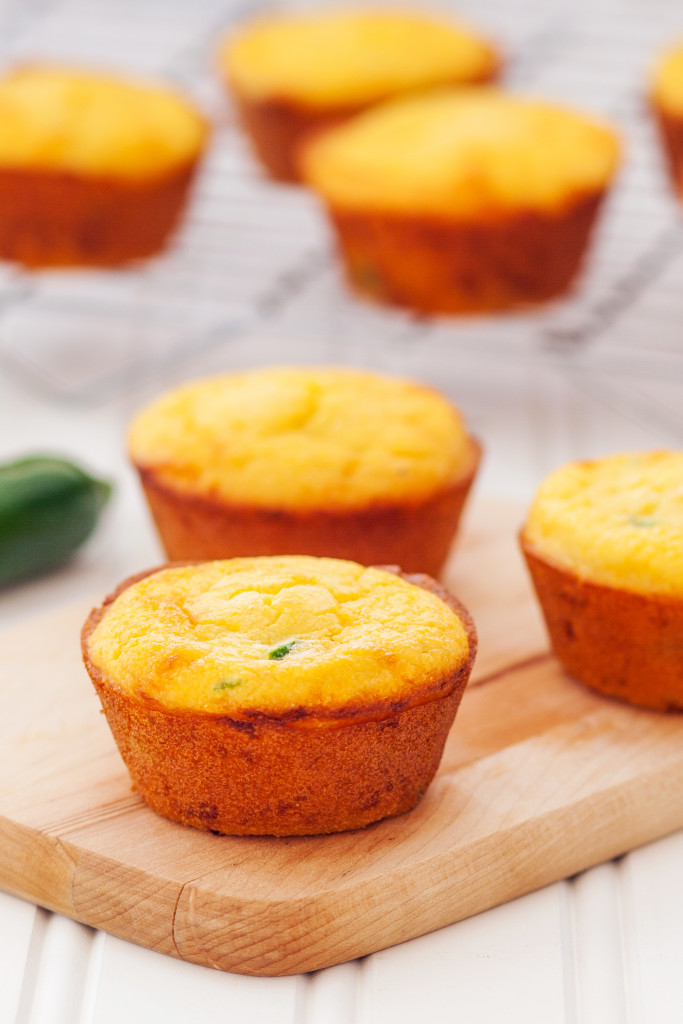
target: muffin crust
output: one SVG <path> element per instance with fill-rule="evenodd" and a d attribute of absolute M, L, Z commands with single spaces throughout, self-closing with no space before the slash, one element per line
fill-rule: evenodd
<path fill-rule="evenodd" d="M 415 677 L 422 676 L 425 691 L 468 659 L 468 639 L 464 627 L 443 600 L 390 572 L 345 561 L 303 556 L 286 556 L 210 562 L 161 570 L 126 588 L 116 599 L 89 639 L 89 658 L 119 690 L 151 698 L 172 710 L 212 712 L 247 719 L 253 713 L 281 716 L 294 711 L 333 717 L 358 705 L 404 702 L 415 698 Z"/>
<path fill-rule="evenodd" d="M 279 367 L 248 371 L 192 382 L 161 396 L 138 414 L 129 430 L 129 448 L 135 464 L 155 469 L 160 483 L 180 489 L 238 503 L 296 509 L 321 507 L 354 508 L 373 502 L 423 498 L 457 475 L 469 459 L 470 442 L 458 411 L 435 391 L 412 382 L 364 371 L 338 368 Z"/>
<path fill-rule="evenodd" d="M 654 593 L 683 599 L 683 453 L 657 451 L 615 455 L 596 460 L 571 463 L 552 473 L 540 487 L 530 510 L 524 533 L 526 542 L 549 561 L 571 570 L 578 576 L 600 583 L 649 595 Z"/>

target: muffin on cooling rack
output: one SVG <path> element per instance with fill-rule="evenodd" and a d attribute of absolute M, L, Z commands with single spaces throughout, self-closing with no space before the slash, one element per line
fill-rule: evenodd
<path fill-rule="evenodd" d="M 659 128 L 664 150 L 674 187 L 679 198 L 683 199 L 683 42 L 668 51 L 659 59 L 654 70 L 650 86 L 650 102 Z"/>
<path fill-rule="evenodd" d="M 244 555 L 307 554 L 346 558 L 366 564 L 397 564 L 404 570 L 437 573 L 445 560 L 479 462 L 480 446 L 469 436 L 458 410 L 438 392 L 416 383 L 355 369 L 288 367 L 259 369 L 190 383 L 160 397 L 136 416 L 129 433 L 129 450 L 170 560 L 224 558 Z"/>
<path fill-rule="evenodd" d="M 138 792 L 156 812 L 185 824 L 229 834 L 310 835 L 356 828 L 412 809 L 432 779 L 474 660 L 477 634 L 464 607 L 426 576 L 408 577 L 343 561 L 290 556 L 233 560 L 164 568 L 126 582 L 87 620 L 82 637 L 84 659 L 116 741 Z"/>
<path fill-rule="evenodd" d="M 274 14 L 257 20 L 225 39 L 219 54 L 219 68 L 234 97 L 241 119 L 262 162 L 272 175 L 283 180 L 298 180 L 298 151 L 302 139 L 390 97 L 444 84 L 479 83 L 496 77 L 500 60 L 491 43 L 467 27 L 446 18 L 432 17 L 417 11 L 372 7 L 298 13 Z"/>
<path fill-rule="evenodd" d="M 197 164 L 205 145 L 208 125 L 191 104 L 170 89 L 73 69 L 34 65 L 19 68 L 0 78 L 0 258 L 17 261 L 29 267 L 112 265 L 158 253 L 179 220 Z"/>
<path fill-rule="evenodd" d="M 595 690 L 639 706 L 659 710 L 683 710 L 683 452 L 656 452 L 608 457 L 594 461 L 572 463 L 551 474 L 538 491 L 521 535 L 522 548 L 545 616 L 554 651 L 571 674 Z"/>
<path fill-rule="evenodd" d="M 304 179 L 319 193 L 330 215 L 350 284 L 362 294 L 424 313 L 450 313 L 491 311 L 547 300 L 565 292 L 579 271 L 599 206 L 615 173 L 619 147 L 613 131 L 583 116 L 553 104 L 529 100 L 491 88 L 445 90 L 383 104 L 312 140 L 302 155 Z"/>

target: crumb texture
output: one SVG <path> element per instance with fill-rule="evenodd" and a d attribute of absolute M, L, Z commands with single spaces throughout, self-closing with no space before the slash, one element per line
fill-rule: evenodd
<path fill-rule="evenodd" d="M 390 101 L 315 139 L 303 155 L 304 178 L 335 208 L 433 214 L 447 217 L 490 216 L 529 210 L 558 211 L 571 201 L 606 189 L 616 168 L 619 148 L 615 134 L 608 128 L 568 109 L 503 93 L 493 88 L 443 89 L 426 95 Z"/>
<path fill-rule="evenodd" d="M 447 82 L 478 80 L 490 76 L 497 66 L 496 54 L 487 41 L 461 23 L 431 18 L 417 12 L 382 10 L 356 10 L 266 17 L 246 27 L 225 42 L 219 57 L 225 72 L 242 94 L 257 100 L 275 98 L 295 101 L 312 108 L 342 107 L 375 102 L 399 92 L 428 87 Z"/>
<path fill-rule="evenodd" d="M 570 569 L 579 576 L 599 583 L 644 593 L 683 597 L 683 452 L 657 452 L 617 455 L 598 460 L 572 463 L 556 471 L 541 486 L 532 505 L 524 532 L 524 538 L 536 554 L 563 568 Z"/>
<path fill-rule="evenodd" d="M 65 69 L 27 66 L 14 71 L 0 80 L 0 167 L 39 170 L 49 169 L 99 177 L 110 174 L 137 179 L 162 175 L 196 159 L 205 142 L 206 128 L 204 120 L 192 106 L 171 89 Z"/>
<path fill-rule="evenodd" d="M 249 709 L 277 715 L 301 708 L 333 711 L 360 704 L 403 699 L 437 685 L 467 662 L 469 645 L 466 629 L 456 614 L 439 597 L 385 570 L 361 567 L 357 563 L 303 556 L 240 559 L 164 569 L 128 587 L 114 600 L 89 638 L 87 647 L 93 664 L 113 687 L 135 696 L 148 695 L 169 708 L 240 715 Z"/>
<path fill-rule="evenodd" d="M 351 509 L 373 503 L 421 501 L 470 468 L 474 451 L 458 411 L 436 392 L 413 383 L 359 371 L 335 369 L 272 368 L 194 382 L 165 395 L 141 412 L 132 424 L 129 443 L 132 460 L 141 469 L 151 469 L 162 483 L 180 490 L 231 502 L 278 509 L 330 508 Z"/>

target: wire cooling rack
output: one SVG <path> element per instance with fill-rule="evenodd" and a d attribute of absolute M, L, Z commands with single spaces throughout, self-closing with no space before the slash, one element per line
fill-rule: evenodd
<path fill-rule="evenodd" d="M 503 316 L 423 319 L 361 302 L 349 294 L 341 280 L 329 232 L 314 198 L 301 189 L 266 182 L 250 157 L 212 66 L 216 39 L 233 25 L 275 4 L 218 0 L 20 0 L 1 7 L 0 60 L 6 65 L 26 59 L 50 59 L 160 77 L 182 87 L 201 104 L 215 124 L 214 137 L 183 226 L 164 256 L 121 271 L 31 273 L 0 264 L 0 358 L 5 369 L 48 398 L 97 402 L 169 370 L 196 363 L 199 354 L 216 349 L 229 363 L 231 346 L 264 330 L 310 340 L 309 352 L 326 361 L 366 363 L 369 348 L 375 365 L 395 366 L 397 354 L 410 352 L 412 368 L 428 377 L 456 368 L 460 359 L 548 362 L 588 387 L 680 433 L 683 428 L 683 232 L 680 209 L 667 180 L 646 101 L 648 69 L 660 48 L 683 33 L 683 15 L 675 1 L 619 0 L 548 2 L 537 0 L 462 0 L 456 11 L 495 37 L 507 58 L 506 84 L 514 90 L 556 99 L 609 119 L 624 137 L 624 168 L 601 219 L 583 278 L 570 297 L 539 310 Z"/>

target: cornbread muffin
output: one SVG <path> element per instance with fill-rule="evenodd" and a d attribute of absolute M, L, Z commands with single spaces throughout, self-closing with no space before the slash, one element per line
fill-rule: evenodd
<path fill-rule="evenodd" d="M 679 198 L 683 198 L 683 42 L 668 51 L 659 59 L 653 72 L 650 87 L 650 101 L 658 126 L 664 150 L 674 187 Z"/>
<path fill-rule="evenodd" d="M 288 367 L 255 370 L 193 382 L 162 396 L 138 414 L 129 431 L 129 449 L 170 561 L 234 557 L 244 555 L 307 554 L 351 559 L 365 564 L 388 563 L 436 575 L 446 557 L 480 458 L 479 444 L 469 437 L 459 413 L 443 396 L 420 384 L 358 370 Z"/>
<path fill-rule="evenodd" d="M 352 562 L 297 556 L 229 560 L 164 568 L 125 583 L 86 621 L 82 636 L 84 658 L 115 739 L 138 792 L 156 812 L 185 824 L 229 834 L 312 834 L 357 828 L 413 808 L 435 773 L 475 655 L 476 634 L 468 614 L 455 599 L 426 576 L 403 577 L 382 568 L 366 568 Z"/>
<path fill-rule="evenodd" d="M 10 72 L 0 80 L 0 258 L 17 261 L 29 267 L 110 265 L 151 255 L 160 250 L 177 222 L 186 200 L 189 186 L 206 141 L 207 126 L 202 116 L 185 100 L 168 89 L 65 68 L 28 66 Z"/>
<path fill-rule="evenodd" d="M 551 474 L 538 491 L 521 536 L 522 547 L 545 617 L 554 650 L 569 672 L 590 687 L 633 704 L 657 710 L 683 710 L 683 452 L 657 452 L 613 456 L 594 461 L 572 463 Z"/>
<path fill-rule="evenodd" d="M 580 268 L 596 214 L 617 166 L 618 144 L 611 130 L 558 106 L 509 95 L 492 88 L 445 90 L 384 104 L 313 140 L 301 155 L 304 178 L 319 193 L 333 222 L 350 285 L 365 295 L 426 313 L 483 312 L 551 299 L 567 289 Z"/>
<path fill-rule="evenodd" d="M 220 71 L 230 88 L 244 126 L 262 163 L 273 176 L 282 180 L 298 180 L 298 150 L 304 138 L 388 98 L 444 84 L 478 83 L 491 80 L 497 74 L 500 59 L 490 43 L 460 23 L 427 16 L 420 12 L 386 8 L 354 8 L 321 12 L 276 14 L 257 20 L 223 42 L 219 55 Z"/>

